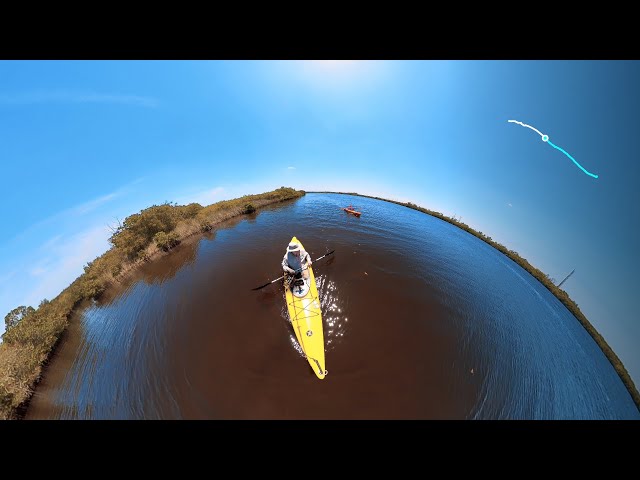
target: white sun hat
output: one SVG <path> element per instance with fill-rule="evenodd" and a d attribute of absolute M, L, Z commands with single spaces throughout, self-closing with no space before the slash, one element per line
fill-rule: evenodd
<path fill-rule="evenodd" d="M 289 244 L 288 247 L 287 251 L 289 252 L 300 251 L 300 245 L 292 242 L 292 243 Z"/>

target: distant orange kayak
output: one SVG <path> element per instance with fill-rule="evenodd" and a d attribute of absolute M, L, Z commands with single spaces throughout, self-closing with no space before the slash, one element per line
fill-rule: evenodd
<path fill-rule="evenodd" d="M 346 208 L 344 208 L 342 209 L 348 213 L 355 215 L 356 217 L 360 217 L 361 213 L 361 212 L 356 211 L 352 209 Z"/>

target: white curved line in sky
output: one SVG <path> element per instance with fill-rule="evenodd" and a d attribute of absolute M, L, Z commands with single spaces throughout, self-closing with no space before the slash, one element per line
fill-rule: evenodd
<path fill-rule="evenodd" d="M 535 128 L 531 126 L 515 120 L 508 120 L 508 122 L 518 124 L 522 126 L 533 130 L 538 133 L 541 137 L 542 141 L 548 144 L 554 148 L 560 151 L 564 154 L 579 168 L 586 174 L 592 177 L 597 179 L 598 175 L 589 172 L 573 158 L 570 154 L 560 147 L 551 142 L 548 135 L 543 134 Z"/>
<path fill-rule="evenodd" d="M 515 120 L 508 120 L 508 122 L 515 123 L 527 128 L 529 128 L 533 130 L 539 134 L 542 137 L 545 135 L 535 128 L 531 126 Z"/>

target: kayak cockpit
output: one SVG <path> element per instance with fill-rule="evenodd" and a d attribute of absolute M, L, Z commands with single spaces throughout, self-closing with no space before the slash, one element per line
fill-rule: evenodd
<path fill-rule="evenodd" d="M 305 297 L 309 291 L 310 287 L 307 280 L 306 282 L 304 279 L 294 279 L 290 287 L 293 295 L 296 297 L 301 298 Z"/>

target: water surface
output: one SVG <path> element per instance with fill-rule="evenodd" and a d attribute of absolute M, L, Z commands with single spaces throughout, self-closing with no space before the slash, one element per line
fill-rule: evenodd
<path fill-rule="evenodd" d="M 479 239 L 437 218 L 388 202 L 336 194 L 308 194 L 300 199 L 266 207 L 256 214 L 228 221 L 206 237 L 179 246 L 171 255 L 144 266 L 136 277 L 77 315 L 32 401 L 26 418 L 221 419 L 640 419 L 631 397 L 599 347 L 567 309 L 525 270 Z M 292 236 L 297 236 L 314 259 L 333 249 L 335 253 L 314 265 L 323 312 L 328 378 L 318 380 L 301 354 L 290 325 L 280 283 L 255 292 L 250 289 L 281 275 L 280 261 Z M 352 204 L 364 213 L 358 218 L 344 213 L 340 207 Z"/>

